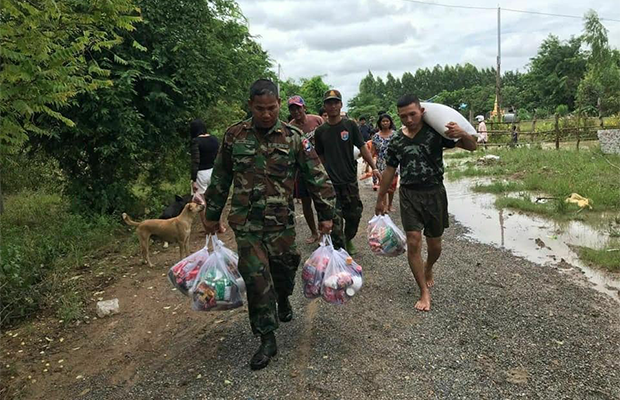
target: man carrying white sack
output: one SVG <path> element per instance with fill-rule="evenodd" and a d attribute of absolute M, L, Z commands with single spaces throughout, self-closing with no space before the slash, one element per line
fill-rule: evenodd
<path fill-rule="evenodd" d="M 448 205 L 446 192 L 443 183 L 443 148 L 451 148 L 458 147 L 472 151 L 476 149 L 476 139 L 453 121 L 446 124 L 445 138 L 423 121 L 424 110 L 417 97 L 408 94 L 401 97 L 397 103 L 398 114 L 403 126 L 394 136 L 387 150 L 386 167 L 382 177 L 376 205 L 375 214 L 386 214 L 385 197 L 399 165 L 401 178 L 400 191 L 400 205 L 402 222 L 407 238 L 407 253 L 409 265 L 420 290 L 420 298 L 415 305 L 416 310 L 430 311 L 430 289 L 434 284 L 432 267 L 441 254 L 441 240 L 444 229 L 449 226 Z M 421 257 L 422 242 L 422 231 L 426 237 L 428 257 L 425 263 Z"/>

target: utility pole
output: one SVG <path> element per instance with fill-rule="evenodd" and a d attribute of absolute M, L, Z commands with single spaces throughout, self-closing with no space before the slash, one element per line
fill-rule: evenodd
<path fill-rule="evenodd" d="M 277 82 L 278 98 L 280 95 L 280 82 L 281 66 L 279 62 L 278 65 Z"/>
<path fill-rule="evenodd" d="M 496 96 L 498 116 L 500 121 L 501 121 L 501 67 L 501 17 L 500 15 L 501 9 L 498 4 L 497 15 L 497 55 L 496 78 Z"/>

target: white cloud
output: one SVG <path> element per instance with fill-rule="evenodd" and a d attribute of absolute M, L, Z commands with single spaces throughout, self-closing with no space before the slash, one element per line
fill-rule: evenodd
<path fill-rule="evenodd" d="M 453 0 L 446 0 L 441 3 L 493 8 L 489 10 L 455 9 L 409 2 L 405 0 L 319 0 L 273 1 L 239 0 L 239 4 L 248 20 L 251 32 L 268 52 L 275 63 L 281 65 L 283 78 L 299 79 L 324 74 L 326 82 L 342 91 L 345 103 L 357 93 L 359 81 L 371 70 L 375 76 L 385 77 L 388 71 L 399 78 L 405 71 L 413 72 L 418 68 L 469 62 L 481 68 L 495 67 L 497 48 L 497 0 L 469 0 L 464 3 Z M 540 43 L 551 33 L 564 40 L 582 33 L 583 20 L 512 12 L 504 10 L 501 14 L 502 40 L 502 70 L 525 70 L 530 58 L 535 56 Z M 582 15 L 589 9 L 595 9 L 601 18 L 620 19 L 617 0 L 580 1 L 572 0 L 522 0 L 518 2 L 501 0 L 500 7 L 559 14 Z M 608 36 L 612 47 L 620 48 L 620 22 L 602 21 L 609 30 Z"/>

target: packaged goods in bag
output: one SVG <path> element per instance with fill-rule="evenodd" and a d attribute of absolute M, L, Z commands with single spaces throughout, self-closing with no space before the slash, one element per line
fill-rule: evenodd
<path fill-rule="evenodd" d="M 464 130 L 471 135 L 477 136 L 478 134 L 476 130 L 462 114 L 453 108 L 437 103 L 420 102 L 420 106 L 425 109 L 423 117 L 424 121 L 445 138 L 457 141 L 457 139 L 450 138 L 445 133 L 448 129 L 444 126 L 451 122 L 455 122 Z"/>
<path fill-rule="evenodd" d="M 406 250 L 406 236 L 395 224 L 388 215 L 376 215 L 369 221 L 367 230 L 368 236 L 368 242 L 372 252 L 378 255 L 393 257 L 403 254 Z"/>
<path fill-rule="evenodd" d="M 332 256 L 326 269 L 324 274 L 323 283 L 321 287 L 321 293 L 324 300 L 332 304 L 345 304 L 361 287 L 363 282 L 362 273 L 362 267 L 354 261 L 350 255 L 343 249 L 332 252 Z"/>
<path fill-rule="evenodd" d="M 321 296 L 321 285 L 323 280 L 323 276 L 334 250 L 330 236 L 324 235 L 322 238 L 318 249 L 314 251 L 311 255 L 305 262 L 302 270 L 303 292 L 305 297 L 311 299 Z"/>
<path fill-rule="evenodd" d="M 168 278 L 174 287 L 175 287 L 182 293 L 187 296 L 189 295 L 189 291 L 193 286 L 199 271 L 209 257 L 208 244 L 210 236 L 208 236 L 204 247 L 200 250 L 194 253 L 180 261 L 169 269 Z"/>
<path fill-rule="evenodd" d="M 236 253 L 225 247 L 223 242 L 217 239 L 215 234 L 212 239 L 213 250 L 199 271 L 198 276 L 190 292 L 192 300 L 192 309 L 198 311 L 212 311 L 232 309 L 243 306 L 243 298 L 245 295 L 245 284 L 237 269 L 238 261 L 238 257 Z"/>

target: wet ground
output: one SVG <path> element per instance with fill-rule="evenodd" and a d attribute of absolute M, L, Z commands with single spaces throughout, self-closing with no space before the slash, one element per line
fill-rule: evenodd
<path fill-rule="evenodd" d="M 493 205 L 497 196 L 493 194 L 472 192 L 471 188 L 478 183 L 489 183 L 485 180 L 461 179 L 444 182 L 449 198 L 449 211 L 457 221 L 468 229 L 466 236 L 480 242 L 507 249 L 517 255 L 539 264 L 546 265 L 569 264 L 579 268 L 598 291 L 605 293 L 620 301 L 620 281 L 619 277 L 589 266 L 582 262 L 570 246 L 582 246 L 598 249 L 603 248 L 610 240 L 609 233 L 605 231 L 605 222 L 613 217 L 603 215 L 595 223 L 587 223 L 579 221 L 566 221 L 560 222 L 538 216 L 529 215 L 510 210 L 498 209 Z"/>

